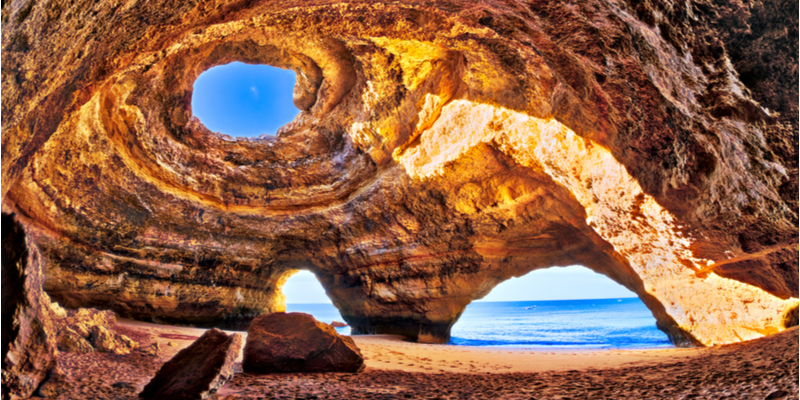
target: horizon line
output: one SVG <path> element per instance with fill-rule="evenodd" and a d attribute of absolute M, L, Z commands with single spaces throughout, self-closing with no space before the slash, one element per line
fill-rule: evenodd
<path fill-rule="evenodd" d="M 633 299 L 638 299 L 638 296 L 633 296 L 631 297 L 609 297 L 603 298 L 581 299 L 559 299 L 537 300 L 522 300 L 500 301 L 487 301 L 477 300 L 469 304 L 476 303 L 508 303 L 517 302 L 548 301 L 590 301 L 594 300 Z M 330 302 L 316 303 L 301 303 L 295 302 L 293 303 L 286 303 L 287 305 L 291 304 L 294 305 L 318 305 L 323 304 L 334 305 Z"/>

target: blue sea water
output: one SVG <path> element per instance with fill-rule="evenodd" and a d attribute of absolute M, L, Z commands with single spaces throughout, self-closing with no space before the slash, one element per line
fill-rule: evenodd
<path fill-rule="evenodd" d="M 451 344 L 469 346 L 490 346 L 552 348 L 654 348 L 672 346 L 665 334 L 656 328 L 654 317 L 638 298 L 617 299 L 497 302 L 476 302 L 469 305 L 451 331 Z M 291 304 L 286 306 L 288 312 L 297 311 L 311 314 L 321 321 L 329 323 L 334 320 L 342 320 L 336 308 L 329 304 Z M 338 333 L 350 334 L 349 328 L 337 328 Z"/>
<path fill-rule="evenodd" d="M 585 348 L 647 348 L 671 346 L 666 334 L 657 329 L 654 316 L 638 298 L 616 299 L 500 302 L 476 302 L 469 305 L 451 331 L 451 344 L 477 346 L 552 347 Z"/>

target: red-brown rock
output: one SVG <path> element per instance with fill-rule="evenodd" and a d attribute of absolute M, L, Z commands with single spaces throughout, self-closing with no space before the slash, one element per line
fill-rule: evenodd
<path fill-rule="evenodd" d="M 93 326 L 90 336 L 91 342 L 98 351 L 105 352 L 109 352 L 120 355 L 124 355 L 128 354 L 133 350 L 138 347 L 138 343 L 124 335 L 116 334 L 101 326 Z"/>
<path fill-rule="evenodd" d="M 335 328 L 341 328 L 349 326 L 346 323 L 338 321 L 332 321 L 329 325 Z"/>
<path fill-rule="evenodd" d="M 77 332 L 69 327 L 66 327 L 62 329 L 57 338 L 58 349 L 62 351 L 68 351 L 80 353 L 88 353 L 94 351 L 94 349 L 90 343 L 81 335 Z"/>
<path fill-rule="evenodd" d="M 451 327 L 467 306 L 503 281 L 538 269 L 578 264 L 605 275 L 637 294 L 675 345 L 731 343 L 781 331 L 780 315 L 798 303 L 798 176 L 797 31 L 796 2 L 748 2 L 595 0 L 517 3 L 461 0 L 384 2 L 220 1 L 181 2 L 153 0 L 144 8 L 108 1 L 20 1 L 4 3 L 2 31 L 2 167 L 0 185 L 4 213 L 15 208 L 41 258 L 47 292 L 65 307 L 109 307 L 124 317 L 207 326 L 246 326 L 256 316 L 286 309 L 280 287 L 295 269 L 312 269 L 354 333 L 396 333 L 424 342 L 448 342 Z M 232 138 L 209 130 L 191 113 L 192 85 L 203 70 L 235 60 L 292 69 L 299 75 L 294 100 L 301 113 L 274 136 L 257 139 Z"/>
<path fill-rule="evenodd" d="M 2 391 L 3 399 L 27 398 L 33 395 L 49 375 L 51 379 L 60 375 L 56 362 L 58 352 L 56 342 L 56 329 L 52 307 L 49 298 L 42 289 L 43 273 L 40 261 L 40 255 L 35 247 L 29 247 L 26 233 L 14 215 L 2 213 L 2 288 Z"/>
<path fill-rule="evenodd" d="M 247 372 L 260 373 L 283 372 L 357 372 L 363 368 L 363 357 L 352 338 L 340 335 L 329 325 L 315 320 L 311 315 L 303 313 L 275 313 L 257 317 L 249 327 L 247 340 L 244 350 L 243 368 Z"/>
<path fill-rule="evenodd" d="M 233 376 L 233 364 L 239 353 L 242 342 L 242 336 L 238 334 L 228 335 L 218 329 L 211 329 L 199 338 L 191 345 L 177 353 L 171 360 L 164 364 L 155 376 L 144 388 L 139 397 L 145 399 L 201 399 L 213 393 Z"/>

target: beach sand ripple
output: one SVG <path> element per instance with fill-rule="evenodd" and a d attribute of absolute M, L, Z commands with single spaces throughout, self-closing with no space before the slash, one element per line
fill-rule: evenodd
<path fill-rule="evenodd" d="M 236 375 L 211 399 L 558 399 L 607 398 L 716 399 L 721 398 L 798 399 L 798 328 L 793 328 L 782 333 L 752 341 L 708 348 L 637 350 L 571 350 L 480 348 L 409 343 L 392 336 L 353 336 L 366 358 L 367 367 L 364 373 L 248 374 L 242 372 L 240 362 L 235 365 Z M 103 353 L 61 353 L 58 360 L 71 386 L 58 398 L 65 399 L 134 399 L 162 363 L 193 341 L 178 339 L 182 335 L 189 337 L 202 335 L 203 329 L 168 327 L 122 320 L 116 328 L 141 342 L 145 348 L 154 343 L 162 343 L 156 355 L 138 351 L 126 356 Z"/>

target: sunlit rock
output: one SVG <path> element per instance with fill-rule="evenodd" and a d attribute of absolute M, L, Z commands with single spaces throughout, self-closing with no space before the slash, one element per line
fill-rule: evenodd
<path fill-rule="evenodd" d="M 124 335 L 115 334 L 111 332 L 103 326 L 93 326 L 89 339 L 96 349 L 101 352 L 109 352 L 120 355 L 126 355 L 138 347 L 139 344 Z"/>
<path fill-rule="evenodd" d="M 65 307 L 109 307 L 123 316 L 159 322 L 243 328 L 258 315 L 286 309 L 280 287 L 292 271 L 305 268 L 315 273 L 354 333 L 397 333 L 424 342 L 447 342 L 450 328 L 467 305 L 504 280 L 541 268 L 579 264 L 606 275 L 637 294 L 653 313 L 660 328 L 678 345 L 713 345 L 750 339 L 780 331 L 798 296 L 797 227 L 797 60 L 786 55 L 796 48 L 797 20 L 778 12 L 763 13 L 756 2 L 718 5 L 659 1 L 613 2 L 597 0 L 574 3 L 391 3 L 314 5 L 298 2 L 149 4 L 97 2 L 92 10 L 66 2 L 7 3 L 3 9 L 2 188 L 4 212 L 17 212 L 31 247 L 41 254 L 48 293 Z M 272 139 L 236 140 L 210 132 L 190 113 L 191 85 L 203 70 L 232 61 L 268 64 L 297 72 L 294 100 L 303 112 Z"/>

